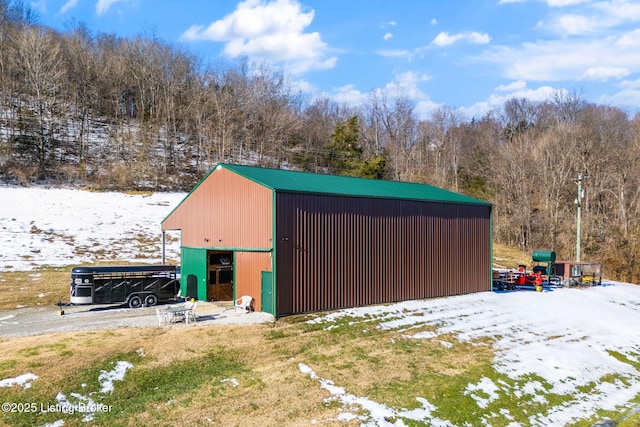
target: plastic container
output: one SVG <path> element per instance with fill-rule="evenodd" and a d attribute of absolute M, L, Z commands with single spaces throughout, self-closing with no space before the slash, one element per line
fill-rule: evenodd
<path fill-rule="evenodd" d="M 539 250 L 537 250 L 532 252 L 532 258 L 534 262 L 546 262 L 551 263 L 555 262 L 556 258 L 556 253 L 553 251 Z"/>

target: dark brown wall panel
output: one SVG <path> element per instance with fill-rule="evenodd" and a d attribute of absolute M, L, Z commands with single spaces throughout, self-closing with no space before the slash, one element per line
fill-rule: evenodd
<path fill-rule="evenodd" d="M 276 195 L 277 211 L 277 314 L 283 315 L 413 299 L 443 296 L 490 290 L 490 206 L 464 205 L 430 202 L 282 193 Z"/>

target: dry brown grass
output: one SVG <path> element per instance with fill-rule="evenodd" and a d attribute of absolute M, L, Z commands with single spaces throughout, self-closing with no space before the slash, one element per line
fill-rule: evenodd
<path fill-rule="evenodd" d="M 71 267 L 66 268 L 42 268 L 29 272 L 22 271 L 14 272 L 0 272 L 0 310 L 9 310 L 27 306 L 29 307 L 55 305 L 60 301 L 69 301 L 70 272 Z"/>
<path fill-rule="evenodd" d="M 176 394 L 170 402 L 155 402 L 128 422 L 128 425 L 275 425 L 308 425 L 311 419 L 325 420 L 321 425 L 332 425 L 331 419 L 337 418 L 337 409 L 325 406 L 322 400 L 329 395 L 317 382 L 300 373 L 296 360 L 285 358 L 263 338 L 271 327 L 266 325 L 220 326 L 213 327 L 195 326 L 187 331 L 180 329 L 147 328 L 60 334 L 0 340 L 0 376 L 4 378 L 37 371 L 37 385 L 45 389 L 53 399 L 67 379 L 116 355 L 142 351 L 144 355 L 144 369 L 180 366 L 180 362 L 198 358 L 209 353 L 222 350 L 237 355 L 237 362 L 249 368 L 238 380 L 240 384 L 237 388 L 228 383 L 215 383 L 205 384 L 184 394 Z"/>
<path fill-rule="evenodd" d="M 403 338 L 400 333 L 390 331 L 333 333 L 321 330 L 306 330 L 296 318 L 290 318 L 272 325 L 198 326 L 176 329 L 155 327 L 54 334 L 0 340 L 0 378 L 12 377 L 29 372 L 37 373 L 39 392 L 52 398 L 63 389 L 65 383 L 81 371 L 94 368 L 119 355 L 144 352 L 139 368 L 147 370 L 179 369 L 184 362 L 194 361 L 213 353 L 230 354 L 238 365 L 246 367 L 237 377 L 239 387 L 220 383 L 221 378 L 215 378 L 183 393 L 177 391 L 169 400 L 151 402 L 123 425 L 208 425 L 303 426 L 316 419 L 319 425 L 358 425 L 357 420 L 347 423 L 336 421 L 341 405 L 323 401 L 331 395 L 320 387 L 319 381 L 300 372 L 298 363 L 309 365 L 321 378 L 332 379 L 336 384 L 347 386 L 348 393 L 382 400 L 397 407 L 407 407 L 421 391 L 417 389 L 410 393 L 389 394 L 384 384 L 404 384 L 408 387 L 424 387 L 420 382 L 410 386 L 417 376 L 426 377 L 430 374 L 459 375 L 483 360 L 478 354 L 489 354 L 489 347 L 474 349 L 469 346 L 455 346 L 443 362 L 444 347 L 436 342 Z"/>
<path fill-rule="evenodd" d="M 499 268 L 517 268 L 521 264 L 529 266 L 532 261 L 531 254 L 512 247 L 501 244 L 493 243 L 493 266 Z"/>

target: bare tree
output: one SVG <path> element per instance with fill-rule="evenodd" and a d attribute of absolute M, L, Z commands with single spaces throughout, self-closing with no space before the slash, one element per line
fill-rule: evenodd
<path fill-rule="evenodd" d="M 25 125 L 25 130 L 17 142 L 33 152 L 39 175 L 43 179 L 46 175 L 46 166 L 55 143 L 52 131 L 52 117 L 64 74 L 64 69 L 61 62 L 60 46 L 52 33 L 44 28 L 36 27 L 27 27 L 18 34 L 13 54 L 15 58 L 14 69 L 15 75 L 20 76 L 24 95 L 20 114 Z"/>

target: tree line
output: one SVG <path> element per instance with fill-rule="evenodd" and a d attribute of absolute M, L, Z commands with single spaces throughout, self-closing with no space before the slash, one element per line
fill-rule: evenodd
<path fill-rule="evenodd" d="M 526 250 L 553 249 L 560 258 L 575 258 L 577 174 L 588 175 L 582 207 L 582 258 L 604 261 L 607 275 L 623 280 L 639 281 L 640 269 L 634 261 L 640 249 L 640 172 L 636 166 L 640 157 L 640 116 L 631 117 L 619 108 L 587 102 L 579 93 L 558 92 L 544 103 L 515 98 L 480 118 L 467 119 L 456 109 L 442 106 L 421 120 L 416 116 L 413 103 L 401 93 L 373 90 L 363 104 L 355 108 L 326 98 L 310 98 L 296 91 L 288 75 L 267 65 L 255 67 L 247 60 L 209 65 L 188 51 L 151 37 L 120 38 L 111 34 L 94 34 L 82 24 L 74 24 L 62 33 L 37 24 L 37 16 L 23 2 L 0 0 L 0 178 L 25 184 L 42 181 L 90 186 L 102 189 L 188 190 L 219 161 L 433 184 L 493 203 L 493 240 Z"/>

